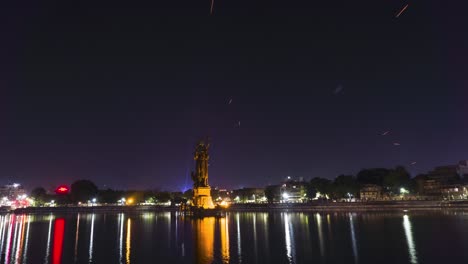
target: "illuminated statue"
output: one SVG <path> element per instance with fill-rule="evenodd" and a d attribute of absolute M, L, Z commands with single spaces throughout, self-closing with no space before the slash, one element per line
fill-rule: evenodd
<path fill-rule="evenodd" d="M 210 209 L 215 208 L 211 196 L 211 189 L 208 183 L 208 166 L 209 156 L 208 154 L 209 144 L 210 143 L 206 144 L 201 140 L 196 147 L 194 155 L 194 159 L 196 163 L 195 169 L 194 173 L 192 170 L 191 176 L 194 183 L 193 187 L 193 191 L 194 195 L 192 199 L 192 205 L 196 207 L 201 207 L 205 209 Z"/>
<path fill-rule="evenodd" d="M 191 173 L 192 179 L 194 183 L 194 188 L 199 187 L 209 187 L 208 182 L 208 163 L 209 157 L 208 152 L 209 144 L 205 144 L 202 140 L 201 142 L 199 142 L 196 148 L 194 156 L 194 160 L 196 161 L 196 171 Z"/>

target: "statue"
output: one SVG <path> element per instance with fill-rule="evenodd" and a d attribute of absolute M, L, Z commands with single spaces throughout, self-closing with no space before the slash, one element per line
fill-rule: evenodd
<path fill-rule="evenodd" d="M 193 186 L 193 192 L 192 205 L 199 208 L 210 209 L 214 209 L 214 206 L 211 195 L 211 189 L 208 183 L 208 163 L 209 159 L 208 150 L 210 145 L 200 141 L 197 145 L 195 151 L 194 156 L 195 164 L 196 162 L 195 171 L 191 171 L 191 176 L 194 183 Z"/>
<path fill-rule="evenodd" d="M 194 183 L 194 188 L 199 187 L 209 187 L 208 182 L 208 163 L 209 157 L 208 152 L 209 144 L 206 144 L 202 141 L 200 141 L 197 146 L 194 155 L 194 159 L 196 162 L 196 171 L 191 173 L 192 179 Z"/>

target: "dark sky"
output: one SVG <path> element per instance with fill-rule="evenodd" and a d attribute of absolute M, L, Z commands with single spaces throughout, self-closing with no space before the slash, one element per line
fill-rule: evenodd
<path fill-rule="evenodd" d="M 214 14 L 209 16 L 210 0 L 144 1 L 80 1 L 37 3 L 42 1 L 9 1 L 0 7 L 0 184 L 13 181 L 23 183 L 30 188 L 39 185 L 48 187 L 84 178 L 115 188 L 158 188 L 179 190 L 191 183 L 186 171 L 193 169 L 192 152 L 197 139 L 207 135 L 212 138 L 210 180 L 212 186 L 235 188 L 275 183 L 286 176 L 310 178 L 318 176 L 332 178 L 340 174 L 357 173 L 361 168 L 407 166 L 413 174 L 426 171 L 437 165 L 451 164 L 468 157 L 468 23 L 466 2 L 380 0 L 344 1 L 215 0 Z M 408 2 L 409 8 L 398 18 L 394 17 Z"/>

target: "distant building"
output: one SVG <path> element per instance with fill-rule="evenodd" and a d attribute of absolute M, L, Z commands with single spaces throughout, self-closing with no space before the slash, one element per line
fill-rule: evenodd
<path fill-rule="evenodd" d="M 382 195 L 382 187 L 374 184 L 369 184 L 363 186 L 360 191 L 360 196 L 361 200 L 377 200 L 381 199 Z"/>
<path fill-rule="evenodd" d="M 265 202 L 267 201 L 265 197 L 265 190 L 262 188 L 243 188 L 241 189 L 233 190 L 231 194 L 231 200 L 232 200 L 236 203 L 256 203 Z"/>
<path fill-rule="evenodd" d="M 457 171 L 458 175 L 463 178 L 468 178 L 468 160 L 461 160 L 463 161 L 459 161 Z"/>
<path fill-rule="evenodd" d="M 459 184 L 454 184 L 456 185 L 449 185 L 441 187 L 441 193 L 443 198 L 447 200 L 463 200 L 468 198 L 468 186 Z"/>
<path fill-rule="evenodd" d="M 9 200 L 15 200 L 19 197 L 26 194 L 26 192 L 24 188 L 19 184 L 18 183 L 14 183 L 12 184 L 8 184 L 0 187 L 0 198 L 3 199 L 5 198 Z"/>
<path fill-rule="evenodd" d="M 460 179 L 460 172 L 464 172 L 465 168 L 462 163 L 457 165 L 440 166 L 433 169 L 435 170 L 430 171 L 427 176 L 423 183 L 423 194 L 431 196 L 438 196 L 442 195 L 442 187 L 447 186 L 453 185 L 459 183 Z"/>
<path fill-rule="evenodd" d="M 281 187 L 281 201 L 283 202 L 287 202 L 298 203 L 305 202 L 308 200 L 307 195 L 307 182 L 304 181 L 302 177 L 297 180 L 295 180 L 288 176 L 282 184 Z"/>
<path fill-rule="evenodd" d="M 442 185 L 440 181 L 435 179 L 427 178 L 429 179 L 424 180 L 423 185 L 423 194 L 425 195 L 434 196 L 441 195 L 441 191 Z"/>

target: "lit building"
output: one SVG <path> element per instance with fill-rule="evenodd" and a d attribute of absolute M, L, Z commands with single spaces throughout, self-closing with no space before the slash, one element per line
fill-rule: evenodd
<path fill-rule="evenodd" d="M 442 189 L 446 186 L 450 186 L 458 183 L 460 179 L 460 172 L 464 171 L 466 167 L 463 167 L 463 164 L 455 165 L 441 166 L 437 167 L 433 170 L 428 173 L 427 178 L 423 183 L 423 194 L 433 196 L 438 196 L 442 195 Z"/>
<path fill-rule="evenodd" d="M 381 198 L 382 196 L 382 187 L 374 184 L 369 184 L 363 186 L 360 191 L 360 196 L 361 200 L 377 200 Z"/>
<path fill-rule="evenodd" d="M 305 202 L 308 200 L 307 195 L 307 182 L 304 181 L 303 178 L 299 178 L 299 180 L 295 180 L 288 176 L 282 184 L 281 187 L 281 201 L 283 202 L 296 203 L 300 203 Z"/>
<path fill-rule="evenodd" d="M 19 197 L 25 195 L 26 193 L 25 189 L 19 184 L 18 183 L 14 183 L 12 184 L 8 184 L 1 187 L 0 188 L 0 198 L 5 198 L 5 197 L 9 200 L 15 200 Z"/>
<path fill-rule="evenodd" d="M 263 188 L 243 188 L 241 189 L 233 190 L 231 196 L 231 200 L 232 200 L 236 203 L 258 203 L 265 202 L 267 201 L 265 197 L 265 192 Z"/>
<path fill-rule="evenodd" d="M 443 186 L 441 189 L 442 197 L 447 200 L 458 200 L 467 199 L 468 195 L 468 186 L 459 184 L 455 184 L 457 185 L 451 185 Z"/>

